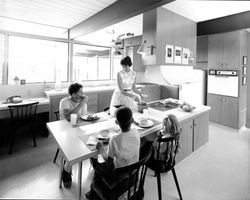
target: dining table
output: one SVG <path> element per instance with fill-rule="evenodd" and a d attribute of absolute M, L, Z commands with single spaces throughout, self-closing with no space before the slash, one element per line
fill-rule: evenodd
<path fill-rule="evenodd" d="M 81 198 L 82 171 L 82 162 L 94 156 L 98 156 L 98 152 L 95 148 L 95 145 L 88 140 L 95 138 L 97 139 L 101 133 L 109 133 L 109 137 L 115 134 L 119 134 L 120 130 L 119 126 L 115 123 L 115 117 L 110 116 L 107 112 L 101 112 L 96 114 L 98 117 L 98 119 L 91 121 L 85 121 L 79 118 L 77 124 L 73 126 L 69 121 L 65 120 L 60 120 L 47 123 L 47 127 L 50 133 L 54 138 L 60 150 L 62 156 L 61 156 L 59 176 L 59 187 L 62 188 L 62 172 L 64 164 L 64 160 L 71 165 L 78 164 L 78 169 L 77 199 L 80 200 Z M 162 128 L 161 122 L 156 118 L 152 117 L 154 116 L 147 115 L 147 118 L 153 122 L 153 125 L 149 127 L 140 127 L 137 121 L 146 117 L 140 113 L 133 113 L 133 117 L 135 122 L 131 125 L 131 129 L 137 129 L 139 134 L 141 138 L 156 132 Z"/>

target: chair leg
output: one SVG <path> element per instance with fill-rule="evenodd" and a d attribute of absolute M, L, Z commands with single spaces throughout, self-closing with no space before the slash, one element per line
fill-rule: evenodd
<path fill-rule="evenodd" d="M 11 130 L 11 136 L 10 140 L 9 153 L 10 155 L 12 152 L 13 144 L 14 140 L 14 136 L 15 132 L 14 134 L 15 130 Z"/>
<path fill-rule="evenodd" d="M 53 163 L 55 163 L 59 152 L 59 148 L 58 147 L 56 153 L 54 157 Z"/>
<path fill-rule="evenodd" d="M 175 182 L 178 192 L 180 199 L 180 200 L 184 200 L 182 198 L 181 192 L 177 178 L 176 173 L 174 168 L 173 167 L 172 172 Z"/>
<path fill-rule="evenodd" d="M 34 147 L 38 146 L 36 144 L 35 134 L 32 130 L 32 135 L 34 146 Z"/>
<path fill-rule="evenodd" d="M 157 174 L 156 172 L 157 177 L 157 181 L 158 193 L 158 199 L 161 200 L 162 200 L 161 186 L 161 179 L 159 171 Z"/>

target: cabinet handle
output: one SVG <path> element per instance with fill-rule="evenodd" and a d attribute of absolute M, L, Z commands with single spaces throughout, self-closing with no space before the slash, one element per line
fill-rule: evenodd
<path fill-rule="evenodd" d="M 180 128 L 180 132 L 182 132 L 182 128 Z"/>
<path fill-rule="evenodd" d="M 194 123 L 194 127 L 196 127 L 196 123 Z"/>
<path fill-rule="evenodd" d="M 191 128 L 193 128 L 192 124 L 190 127 Z"/>

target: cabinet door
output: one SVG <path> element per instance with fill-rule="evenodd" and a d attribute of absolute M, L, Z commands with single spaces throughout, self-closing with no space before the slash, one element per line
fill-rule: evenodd
<path fill-rule="evenodd" d="M 221 119 L 221 109 L 222 103 L 221 96 L 219 95 L 212 94 L 208 94 L 207 97 L 207 105 L 211 107 L 210 114 L 210 118 L 209 116 L 210 121 L 218 123 L 220 123 Z"/>
<path fill-rule="evenodd" d="M 104 91 L 106 92 L 102 92 L 98 94 L 98 112 L 100 112 L 104 111 L 104 109 L 110 106 L 111 99 L 112 97 L 113 91 Z"/>
<path fill-rule="evenodd" d="M 208 67 L 211 68 L 222 68 L 223 52 L 223 34 L 217 34 L 213 35 L 210 35 L 208 39 Z"/>
<path fill-rule="evenodd" d="M 145 67 L 143 65 L 142 59 L 142 55 L 138 53 L 137 52 L 137 51 L 141 45 L 135 45 L 137 46 L 133 46 L 133 70 L 136 72 L 143 72 L 145 71 Z"/>
<path fill-rule="evenodd" d="M 197 63 L 201 63 L 208 62 L 208 36 L 201 36 L 203 37 L 198 37 L 197 40 L 197 57 L 196 61 Z"/>
<path fill-rule="evenodd" d="M 88 97 L 89 98 L 88 103 L 87 111 L 89 112 L 96 113 L 98 110 L 98 95 L 96 94 L 91 93 L 90 95 L 90 93 L 86 93 L 86 94 Z"/>
<path fill-rule="evenodd" d="M 193 138 L 193 151 L 197 150 L 198 148 L 202 146 L 208 142 L 209 135 L 209 129 L 208 125 L 209 121 L 209 114 L 208 112 L 204 114 L 202 114 L 202 115 L 195 118 L 194 117 L 194 122 L 193 127 L 194 125 Z"/>
<path fill-rule="evenodd" d="M 176 156 L 176 161 L 177 163 L 184 159 L 185 158 L 192 153 L 193 147 L 193 119 L 190 120 L 180 125 L 181 126 L 181 130 L 180 137 L 179 141 L 181 145 L 181 149 L 179 153 Z"/>
<path fill-rule="evenodd" d="M 149 102 L 155 101 L 160 99 L 161 97 L 161 86 L 159 85 L 146 85 L 143 89 L 142 87 L 142 92 L 148 95 L 148 97 L 143 99 L 144 101 Z"/>
<path fill-rule="evenodd" d="M 231 97 L 227 97 L 225 95 L 222 99 L 222 109 L 221 113 L 222 113 L 221 119 L 221 123 L 224 125 L 229 126 L 234 128 L 238 128 L 238 109 L 238 98 Z"/>
<path fill-rule="evenodd" d="M 233 32 L 229 32 L 222 35 L 224 35 L 224 39 L 223 56 L 223 67 L 229 69 L 235 68 L 239 68 L 240 51 L 240 35 L 239 31 L 235 31 Z"/>

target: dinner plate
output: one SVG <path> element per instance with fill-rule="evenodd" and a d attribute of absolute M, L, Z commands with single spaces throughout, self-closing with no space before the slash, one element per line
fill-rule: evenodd
<path fill-rule="evenodd" d="M 138 119 L 136 123 L 139 127 L 144 128 L 148 128 L 153 126 L 154 124 L 154 122 L 152 120 L 148 119 L 147 118 L 147 123 L 144 123 L 140 122 L 144 119 L 142 118 L 140 119 Z"/>
<path fill-rule="evenodd" d="M 93 121 L 99 119 L 99 117 L 98 116 L 94 114 L 95 115 L 82 115 L 80 118 L 85 121 Z"/>

